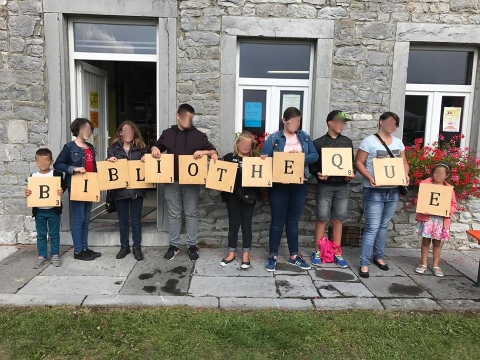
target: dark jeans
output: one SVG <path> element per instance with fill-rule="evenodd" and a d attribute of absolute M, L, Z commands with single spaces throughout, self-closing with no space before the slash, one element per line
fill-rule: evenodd
<path fill-rule="evenodd" d="M 55 213 L 54 209 L 37 209 L 35 220 L 37 235 L 37 248 L 39 256 L 47 257 L 47 233 L 50 239 L 51 253 L 50 251 L 51 256 L 55 255 L 59 255 L 60 239 L 59 231 L 60 223 L 60 214 Z"/>
<path fill-rule="evenodd" d="M 72 216 L 71 227 L 71 232 L 74 248 L 75 253 L 78 253 L 88 248 L 88 231 L 92 206 L 92 202 L 76 201 L 70 201 L 71 207 Z"/>
<path fill-rule="evenodd" d="M 131 198 L 115 200 L 118 214 L 120 234 L 120 242 L 122 247 L 129 247 L 129 221 L 131 221 L 132 229 L 132 233 L 133 247 L 140 247 L 142 239 L 142 229 L 141 218 L 143 203 L 143 197 L 138 197 L 134 199 Z"/>
<path fill-rule="evenodd" d="M 285 228 L 290 255 L 298 255 L 298 246 L 299 222 L 306 199 L 306 191 L 307 187 L 306 183 L 302 184 L 280 184 L 276 183 L 269 190 L 269 200 L 271 211 L 271 221 L 269 237 L 269 250 L 270 256 L 277 256 L 284 228 Z"/>
<path fill-rule="evenodd" d="M 229 220 L 228 243 L 228 251 L 236 251 L 238 240 L 238 233 L 241 225 L 242 230 L 243 252 L 249 252 L 251 248 L 252 238 L 252 219 L 256 203 L 248 204 L 238 198 L 236 193 L 227 195 L 227 208 Z"/>

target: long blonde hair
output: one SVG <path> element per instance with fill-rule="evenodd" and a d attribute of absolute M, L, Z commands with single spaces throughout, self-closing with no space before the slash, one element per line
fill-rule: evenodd
<path fill-rule="evenodd" d="M 243 131 L 236 136 L 236 139 L 234 147 L 234 154 L 237 155 L 238 155 L 238 145 L 240 142 L 240 141 L 244 139 L 251 140 L 252 144 L 251 149 L 249 153 L 249 156 L 253 156 L 253 151 L 256 145 L 256 142 L 254 137 L 251 133 L 247 131 Z"/>
<path fill-rule="evenodd" d="M 139 129 L 138 128 L 135 123 L 129 120 L 127 120 L 122 122 L 118 128 L 113 140 L 113 144 L 117 143 L 117 142 L 123 145 L 123 139 L 121 135 L 123 128 L 128 125 L 128 126 L 132 128 L 133 133 L 134 137 L 132 143 L 133 145 L 139 147 L 137 148 L 143 149 L 146 147 Z"/>

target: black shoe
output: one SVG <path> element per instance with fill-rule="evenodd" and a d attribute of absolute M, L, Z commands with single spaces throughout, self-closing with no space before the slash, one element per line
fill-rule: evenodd
<path fill-rule="evenodd" d="M 242 261 L 241 265 L 241 269 L 246 269 L 250 268 L 251 265 L 250 262 L 244 262 Z"/>
<path fill-rule="evenodd" d="M 85 251 L 92 256 L 96 257 L 94 258 L 101 257 L 101 253 L 100 252 L 96 252 L 88 248 L 83 251 Z"/>
<path fill-rule="evenodd" d="M 361 267 L 360 265 L 359 272 L 360 277 L 365 278 L 369 278 L 369 274 L 368 270 L 367 272 L 362 272 Z"/>
<path fill-rule="evenodd" d="M 374 259 L 373 262 L 376 265 L 382 270 L 384 271 L 388 271 L 389 269 L 388 265 L 384 264 L 383 265 L 379 263 L 378 262 L 378 261 Z"/>
<path fill-rule="evenodd" d="M 221 266 L 225 266 L 229 264 L 235 260 L 235 257 L 234 257 L 230 260 L 228 260 L 222 259 L 220 263 Z M 196 255 L 198 256 L 198 254 Z M 196 258 L 198 259 L 198 257 Z"/>
<path fill-rule="evenodd" d="M 188 248 L 188 252 L 189 260 L 192 261 L 197 261 L 199 259 L 198 250 L 197 246 L 191 246 Z"/>
<path fill-rule="evenodd" d="M 135 247 L 133 248 L 133 252 L 134 258 L 138 261 L 142 261 L 144 258 L 143 251 L 142 253 L 141 247 Z"/>
<path fill-rule="evenodd" d="M 175 256 L 179 251 L 179 249 L 175 246 L 170 246 L 166 253 L 165 252 L 164 259 L 167 260 L 173 260 Z"/>
<path fill-rule="evenodd" d="M 74 259 L 78 260 L 89 261 L 95 260 L 95 257 L 91 255 L 87 252 L 85 250 L 78 253 L 74 253 Z"/>
<path fill-rule="evenodd" d="M 117 259 L 122 259 L 126 257 L 131 251 L 129 246 L 125 247 L 122 246 L 119 252 L 117 253 L 116 258 Z"/>

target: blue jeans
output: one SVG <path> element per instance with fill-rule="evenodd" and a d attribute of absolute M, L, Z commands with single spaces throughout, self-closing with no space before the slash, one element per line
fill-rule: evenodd
<path fill-rule="evenodd" d="M 47 233 L 49 237 L 51 249 L 50 254 L 51 256 L 55 255 L 59 255 L 60 239 L 59 229 L 60 227 L 60 214 L 55 213 L 54 209 L 37 209 L 35 220 L 37 235 L 37 245 L 38 255 L 47 258 Z"/>
<path fill-rule="evenodd" d="M 92 202 L 76 201 L 70 201 L 71 207 L 72 216 L 71 225 L 71 232 L 74 248 L 75 253 L 78 253 L 88 248 L 88 233 L 89 227 L 90 217 L 92 206 Z"/>
<path fill-rule="evenodd" d="M 275 184 L 269 190 L 269 201 L 271 212 L 271 222 L 269 236 L 269 250 L 270 256 L 277 256 L 279 247 L 283 233 L 285 227 L 290 255 L 298 255 L 299 222 L 306 199 L 306 183 L 303 184 Z"/>
<path fill-rule="evenodd" d="M 384 248 L 386 241 L 388 225 L 395 213 L 399 200 L 399 192 L 398 187 L 385 189 L 379 188 L 371 188 L 363 187 L 363 202 L 365 221 L 365 226 L 361 241 L 360 262 L 361 267 L 370 265 L 370 259 L 373 250 L 373 257 L 375 260 L 382 259 Z"/>
<path fill-rule="evenodd" d="M 138 197 L 134 199 L 130 198 L 118 200 L 115 201 L 118 214 L 120 234 L 120 242 L 122 247 L 129 247 L 129 221 L 131 221 L 132 229 L 132 235 L 133 247 L 140 247 L 142 239 L 142 229 L 141 218 L 143 203 L 143 197 Z"/>

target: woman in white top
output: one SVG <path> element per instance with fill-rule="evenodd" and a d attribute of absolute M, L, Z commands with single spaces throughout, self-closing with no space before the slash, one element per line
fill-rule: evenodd
<path fill-rule="evenodd" d="M 382 270 L 386 271 L 389 269 L 383 259 L 383 252 L 386 240 L 388 225 L 396 211 L 399 199 L 399 190 L 398 186 L 377 186 L 375 182 L 375 175 L 373 169 L 373 159 L 390 157 L 385 147 L 375 135 L 370 135 L 361 142 L 355 161 L 355 166 L 357 170 L 363 177 L 363 202 L 365 221 L 365 226 L 361 243 L 360 266 L 359 275 L 365 278 L 369 277 L 368 267 L 370 263 L 370 259 L 373 251 L 373 262 Z M 377 134 L 386 144 L 395 157 L 402 157 L 404 165 L 407 185 L 410 181 L 408 176 L 409 168 L 405 155 L 405 147 L 400 139 L 392 135 L 399 126 L 399 118 L 397 114 L 390 112 L 386 112 L 380 116 Z"/>

